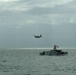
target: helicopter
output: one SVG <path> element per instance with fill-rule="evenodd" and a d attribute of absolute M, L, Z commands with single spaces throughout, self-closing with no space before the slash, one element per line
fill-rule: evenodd
<path fill-rule="evenodd" d="M 41 35 L 34 35 L 35 38 L 41 38 L 42 37 L 42 33 Z"/>

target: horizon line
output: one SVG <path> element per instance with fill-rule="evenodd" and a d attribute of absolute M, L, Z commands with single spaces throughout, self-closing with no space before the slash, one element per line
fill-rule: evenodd
<path fill-rule="evenodd" d="M 44 48 L 0 48 L 1 49 L 53 49 L 51 46 L 50 48 L 44 47 L 46 48 L 42 47 Z M 62 47 L 60 48 L 56 48 L 59 49 L 76 49 L 76 48 L 68 48 L 64 47 L 66 48 Z"/>

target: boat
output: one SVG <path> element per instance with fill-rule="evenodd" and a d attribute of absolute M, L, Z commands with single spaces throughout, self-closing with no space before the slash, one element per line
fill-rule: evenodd
<path fill-rule="evenodd" d="M 58 56 L 67 55 L 68 53 L 69 52 L 65 52 L 61 50 L 49 50 L 51 51 L 46 51 L 40 52 L 40 55 L 45 55 L 54 56 Z"/>

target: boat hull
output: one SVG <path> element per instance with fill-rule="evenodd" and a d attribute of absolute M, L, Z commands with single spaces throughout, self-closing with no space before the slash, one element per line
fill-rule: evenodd
<path fill-rule="evenodd" d="M 51 51 L 46 51 L 40 52 L 40 55 L 44 55 L 55 56 L 67 55 L 68 53 L 69 52 L 64 52 L 61 50 L 49 50 Z"/>

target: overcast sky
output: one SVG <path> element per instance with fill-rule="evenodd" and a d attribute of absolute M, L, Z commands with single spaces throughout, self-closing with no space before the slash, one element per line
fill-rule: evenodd
<path fill-rule="evenodd" d="M 61 47 L 67 47 L 76 48 L 76 0 L 0 0 L 0 48 L 36 48 L 51 47 L 55 44 L 59 45 Z M 43 34 L 43 37 L 39 39 L 34 38 L 35 33 L 37 35 Z"/>

